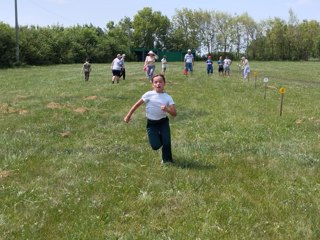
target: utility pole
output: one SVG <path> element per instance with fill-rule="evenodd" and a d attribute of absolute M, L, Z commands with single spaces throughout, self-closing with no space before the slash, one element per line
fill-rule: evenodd
<path fill-rule="evenodd" d="M 17 1 L 18 0 L 15 0 L 15 23 L 16 39 L 16 65 L 20 65 L 19 54 L 19 31 L 18 18 Z"/>

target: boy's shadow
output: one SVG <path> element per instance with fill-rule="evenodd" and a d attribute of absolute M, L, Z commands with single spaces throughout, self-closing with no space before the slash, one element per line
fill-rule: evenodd
<path fill-rule="evenodd" d="M 173 166 L 184 169 L 192 169 L 205 170 L 216 169 L 216 167 L 214 164 L 206 162 L 202 162 L 198 160 L 189 158 L 180 158 L 175 157 L 175 162 L 174 160 Z"/>

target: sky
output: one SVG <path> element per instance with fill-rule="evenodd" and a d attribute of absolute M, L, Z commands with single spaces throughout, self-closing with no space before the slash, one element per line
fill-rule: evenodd
<path fill-rule="evenodd" d="M 47 26 L 58 25 L 66 27 L 80 25 L 90 24 L 104 29 L 109 21 L 113 21 L 117 24 L 122 18 L 129 17 L 132 19 L 137 13 L 145 7 L 151 7 L 153 11 L 159 11 L 171 20 L 177 10 L 184 8 L 195 10 L 203 10 L 224 12 L 232 15 L 235 14 L 240 15 L 246 13 L 257 22 L 277 17 L 287 22 L 289 17 L 289 9 L 291 9 L 300 22 L 303 20 L 315 20 L 320 22 L 320 16 L 319 12 L 320 6 L 320 0 L 229 0 L 225 1 L 219 0 L 117 0 L 20 0 L 16 0 L 18 8 L 18 24 L 24 26 L 28 25 L 43 26 Z M 0 0 L 0 21 L 8 24 L 13 27 L 15 26 L 15 0 Z"/>

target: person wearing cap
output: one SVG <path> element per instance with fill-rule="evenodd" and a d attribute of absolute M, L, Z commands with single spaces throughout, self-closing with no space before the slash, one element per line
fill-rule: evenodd
<path fill-rule="evenodd" d="M 186 72 L 186 76 L 188 75 L 188 71 L 190 71 L 191 77 L 192 75 L 193 69 L 194 59 L 193 53 L 192 55 L 190 48 L 189 50 L 188 48 L 187 53 L 184 58 L 184 64 Z"/>
<path fill-rule="evenodd" d="M 227 55 L 225 59 L 224 60 L 224 66 L 223 64 L 224 71 L 224 75 L 226 76 L 230 76 L 230 66 L 232 63 L 231 58 L 230 60 L 228 56 Z"/>
<path fill-rule="evenodd" d="M 148 53 L 148 55 L 145 60 L 144 64 L 144 68 L 146 68 L 147 75 L 150 82 L 152 82 L 153 75 L 155 70 L 155 63 L 158 58 L 158 57 L 154 52 L 150 50 Z"/>
<path fill-rule="evenodd" d="M 82 69 L 82 73 L 84 73 L 84 75 L 85 81 L 89 81 L 89 77 L 91 70 L 91 64 L 89 63 L 89 59 L 86 59 L 84 64 L 83 65 Z"/>
<path fill-rule="evenodd" d="M 207 71 L 208 76 L 210 75 L 208 74 L 213 74 L 213 63 L 211 57 L 212 56 L 208 56 L 207 61 L 206 59 Z"/>
<path fill-rule="evenodd" d="M 167 59 L 166 55 L 163 55 L 163 58 L 161 59 L 162 67 L 162 73 L 164 76 L 167 68 Z"/>
<path fill-rule="evenodd" d="M 241 64 L 243 68 L 243 78 L 246 79 L 247 79 L 250 72 L 249 62 L 248 59 L 247 59 L 243 56 L 241 59 Z"/>
<path fill-rule="evenodd" d="M 112 61 L 111 66 L 113 76 L 112 79 L 112 84 L 116 83 L 115 82 L 119 83 L 120 73 L 121 75 L 121 69 L 123 65 L 123 62 L 121 58 L 122 58 L 121 54 L 117 54 L 117 57 Z"/>
<path fill-rule="evenodd" d="M 124 81 L 126 76 L 125 71 L 125 56 L 127 55 L 123 54 L 122 53 L 122 58 L 121 59 L 123 64 L 121 70 L 119 79 L 120 78 L 122 77 Z"/>

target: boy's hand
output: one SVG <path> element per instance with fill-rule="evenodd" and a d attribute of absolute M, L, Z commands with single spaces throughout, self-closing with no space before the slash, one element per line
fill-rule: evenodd
<path fill-rule="evenodd" d="M 167 108 L 165 105 L 162 105 L 161 108 L 162 111 L 167 112 L 168 109 Z"/>
<path fill-rule="evenodd" d="M 125 116 L 123 120 L 127 123 L 129 122 L 131 118 L 129 117 L 131 116 L 126 115 L 128 116 Z"/>

